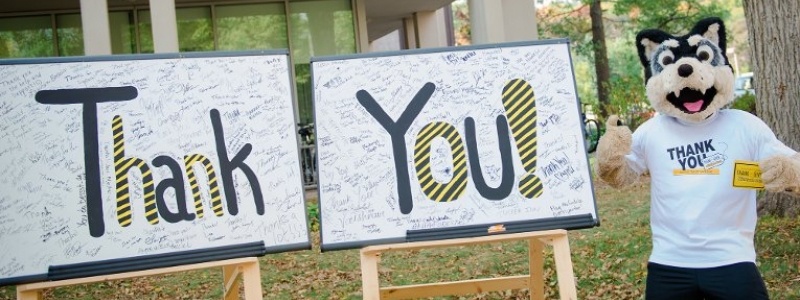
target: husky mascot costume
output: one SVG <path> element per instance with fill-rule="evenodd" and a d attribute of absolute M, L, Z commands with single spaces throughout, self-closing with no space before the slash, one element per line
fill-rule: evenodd
<path fill-rule="evenodd" d="M 742 161 L 758 163 L 766 190 L 788 192 L 800 197 L 800 154 L 784 145 L 764 122 L 747 112 L 726 108 L 733 100 L 734 75 L 726 56 L 725 26 L 719 18 L 702 19 L 687 35 L 676 36 L 654 29 L 641 31 L 636 38 L 638 53 L 645 71 L 646 93 L 650 104 L 659 114 L 643 124 L 633 133 L 613 115 L 608 119 L 606 132 L 599 142 L 597 153 L 598 169 L 601 179 L 616 188 L 633 183 L 643 174 L 649 173 L 651 184 L 651 226 L 653 247 L 648 266 L 646 299 L 768 299 L 766 288 L 755 263 L 754 234 L 756 226 L 756 190 L 738 187 L 733 184 L 735 164 Z"/>

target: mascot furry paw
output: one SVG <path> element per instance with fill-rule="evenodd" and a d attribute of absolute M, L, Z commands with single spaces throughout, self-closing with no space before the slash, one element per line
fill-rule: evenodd
<path fill-rule="evenodd" d="M 756 222 L 756 190 L 733 186 L 737 163 L 759 163 L 765 189 L 800 194 L 800 154 L 784 145 L 764 122 L 747 112 L 726 108 L 733 100 L 734 75 L 725 54 L 726 43 L 724 23 L 718 18 L 701 19 L 687 35 L 677 36 L 655 29 L 641 31 L 636 38 L 636 48 L 645 71 L 646 93 L 651 106 L 659 113 L 632 133 L 613 116 L 608 119 L 606 132 L 599 142 L 597 150 L 598 171 L 601 179 L 616 188 L 635 182 L 643 173 L 649 173 L 651 182 L 651 224 L 653 247 L 648 266 L 648 299 L 653 295 L 671 295 L 662 299 L 695 299 L 686 295 L 673 295 L 667 291 L 684 289 L 659 279 L 680 275 L 669 273 L 676 270 L 704 270 L 724 268 L 734 282 L 749 273 L 756 285 L 744 285 L 755 290 L 739 290 L 733 282 L 716 294 L 723 299 L 766 299 L 766 291 L 756 268 L 753 238 Z M 714 289 L 709 287 L 691 286 L 696 289 Z"/>

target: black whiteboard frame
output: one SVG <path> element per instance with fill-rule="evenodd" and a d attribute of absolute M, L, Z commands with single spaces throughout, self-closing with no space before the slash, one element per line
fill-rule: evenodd
<path fill-rule="evenodd" d="M 312 249 L 310 228 L 306 228 L 307 242 L 266 247 L 263 241 L 195 249 L 150 255 L 125 257 L 106 260 L 63 265 L 51 265 L 46 273 L 0 278 L 0 287 L 28 283 L 77 278 L 143 270 L 147 269 L 199 263 L 219 260 L 249 257 L 257 257 L 269 254 Z M 267 50 L 228 51 L 206 52 L 162 53 L 82 56 L 31 58 L 22 58 L 0 59 L 0 66 L 13 65 L 48 64 L 87 62 L 124 61 L 192 58 L 236 57 L 278 55 L 286 56 L 287 66 L 291 92 L 293 111 L 297 112 L 297 94 L 293 76 L 294 72 L 288 49 Z M 293 126 L 296 148 L 299 158 L 301 153 L 300 141 L 297 135 L 297 113 L 293 117 Z M 309 224 L 307 208 L 304 204 L 304 218 L 305 224 Z M 302 170 L 301 161 L 298 160 L 297 170 Z M 303 203 L 308 202 L 303 192 Z M 303 186 L 302 177 L 298 185 Z"/>
<path fill-rule="evenodd" d="M 322 227 L 323 213 L 320 209 L 320 247 L 322 252 L 360 248 L 373 245 L 420 241 L 484 236 L 556 229 L 564 229 L 568 230 L 598 227 L 600 223 L 594 186 L 594 182 L 590 178 L 589 182 L 591 191 L 595 218 L 590 214 L 507 222 L 421 230 L 408 230 L 405 237 L 366 240 L 329 244 L 325 245 Z M 318 57 L 312 57 L 310 61 L 311 67 L 310 76 L 312 87 L 316 87 L 314 72 L 314 63 L 319 62 L 371 58 L 454 52 L 542 45 L 566 44 L 570 63 L 570 68 L 574 91 L 578 90 L 575 75 L 569 38 L 556 39 L 510 42 L 452 47 L 442 47 L 393 51 L 364 53 Z M 486 229 L 496 225 L 504 225 L 506 230 L 499 233 L 489 233 Z M 575 98 L 578 112 L 581 112 L 582 106 L 580 99 L 576 93 Z M 586 146 L 586 140 L 581 140 L 587 162 L 589 162 L 589 157 Z M 319 185 L 317 191 L 317 197 L 318 203 L 323 202 Z M 315 105 L 317 94 L 312 91 L 312 109 Z M 318 118 L 316 108 L 313 112 L 314 120 Z M 581 126 L 581 132 L 586 136 L 585 126 Z M 319 154 L 319 145 L 315 143 L 315 151 Z M 320 132 L 316 127 L 319 123 L 315 121 L 315 132 Z M 319 167 L 319 159 L 317 155 L 315 164 Z M 441 234 L 429 234 L 437 231 Z M 583 116 L 580 123 L 583 124 Z M 591 167 L 587 166 L 591 171 Z"/>

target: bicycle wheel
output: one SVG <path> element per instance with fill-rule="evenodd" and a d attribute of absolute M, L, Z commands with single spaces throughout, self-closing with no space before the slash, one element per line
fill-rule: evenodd
<path fill-rule="evenodd" d="M 600 131 L 599 124 L 596 120 L 592 119 L 586 119 L 584 122 L 584 126 L 585 144 L 587 153 L 591 153 L 595 151 L 600 137 Z"/>

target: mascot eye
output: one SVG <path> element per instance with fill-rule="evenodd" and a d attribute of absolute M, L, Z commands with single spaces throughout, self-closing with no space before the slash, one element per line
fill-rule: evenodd
<path fill-rule="evenodd" d="M 673 63 L 674 61 L 674 55 L 670 52 L 672 51 L 663 51 L 659 56 L 660 59 L 659 60 L 662 66 L 666 66 Z"/>
<path fill-rule="evenodd" d="M 701 61 L 705 62 L 709 61 L 712 57 L 711 52 L 712 54 L 712 51 L 710 47 L 706 45 L 705 45 L 698 47 L 697 54 L 697 58 Z"/>

